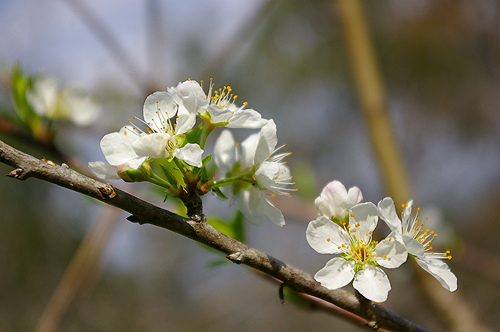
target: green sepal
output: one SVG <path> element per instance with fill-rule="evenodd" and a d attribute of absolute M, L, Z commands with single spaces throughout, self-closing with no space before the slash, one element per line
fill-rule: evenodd
<path fill-rule="evenodd" d="M 337 224 L 337 225 L 342 226 L 342 222 L 343 223 L 337 216 L 333 216 L 332 218 L 331 216 L 331 221 Z"/>
<path fill-rule="evenodd" d="M 170 184 L 174 186 L 178 186 L 178 183 L 176 178 L 172 175 L 170 170 L 166 165 L 161 162 L 158 163 L 164 174 L 167 180 Z"/>
<path fill-rule="evenodd" d="M 198 126 L 187 131 L 185 134 L 186 139 L 182 146 L 188 143 L 198 144 L 199 146 L 204 128 L 203 124 L 198 125 Z"/>
<path fill-rule="evenodd" d="M 220 189 L 221 188 L 216 187 L 212 189 L 217 196 L 223 199 L 227 199 L 227 198 Z"/>
<path fill-rule="evenodd" d="M 205 167 L 210 161 L 212 157 L 212 154 L 207 155 L 204 159 L 203 157 L 202 163 L 202 167 Z"/>

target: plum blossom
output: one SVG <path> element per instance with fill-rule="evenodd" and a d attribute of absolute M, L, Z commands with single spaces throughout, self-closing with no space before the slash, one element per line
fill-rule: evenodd
<path fill-rule="evenodd" d="M 353 287 L 368 299 L 377 302 L 385 301 L 391 288 L 389 280 L 385 273 L 379 266 L 387 268 L 397 268 L 406 261 L 407 253 L 403 244 L 390 236 L 379 242 L 372 240 L 372 234 L 377 225 L 379 217 L 377 207 L 371 202 L 357 204 L 350 209 L 349 221 L 339 225 L 323 215 L 308 224 L 306 235 L 309 245 L 318 252 L 324 254 L 334 254 L 339 255 L 327 262 L 325 266 L 316 273 L 314 278 L 328 289 L 338 289 L 353 281 Z"/>
<path fill-rule="evenodd" d="M 358 187 L 352 187 L 347 191 L 345 187 L 341 182 L 334 180 L 326 185 L 323 189 L 319 197 L 316 198 L 315 203 L 316 207 L 320 214 L 332 220 L 336 217 L 340 221 L 344 220 L 350 209 L 355 205 L 363 201 L 363 197 L 361 191 Z"/>
<path fill-rule="evenodd" d="M 265 126 L 257 133 L 250 136 L 241 143 L 241 152 L 237 145 L 232 134 L 229 130 L 224 130 L 215 144 L 214 157 L 216 165 L 227 174 L 232 172 L 235 167 L 240 170 L 239 179 L 244 180 L 233 183 L 233 188 L 239 193 L 238 200 L 238 206 L 247 219 L 260 223 L 266 214 L 274 223 L 282 227 L 285 223 L 283 213 L 269 201 L 265 191 L 269 192 L 273 195 L 290 195 L 290 191 L 296 191 L 287 187 L 293 184 L 289 169 L 282 160 L 291 153 L 282 153 L 274 155 L 277 143 L 276 126 L 273 120 L 269 120 Z"/>
<path fill-rule="evenodd" d="M 107 176 L 104 178 L 111 178 L 114 168 L 123 165 L 132 169 L 139 169 L 146 160 L 164 158 L 170 161 L 174 158 L 180 159 L 192 166 L 201 167 L 203 151 L 198 144 L 185 143 L 185 132 L 193 127 L 196 119 L 184 108 L 178 106 L 173 95 L 167 92 L 155 92 L 147 97 L 143 109 L 144 120 L 133 118 L 146 126 L 146 130 L 142 130 L 129 119 L 130 125 L 123 126 L 120 131 L 105 135 L 100 142 L 101 149 L 107 161 L 112 167 L 105 166 L 99 162 L 88 165 L 97 176 Z M 171 120 L 175 117 L 175 123 Z"/>
<path fill-rule="evenodd" d="M 437 235 L 435 232 L 428 229 L 424 229 L 424 223 L 421 223 L 418 217 L 419 208 L 414 216 L 412 215 L 413 199 L 403 206 L 403 210 L 401 220 L 397 215 L 394 203 L 391 197 L 386 197 L 378 203 L 378 207 L 381 217 L 386 223 L 392 231 L 392 236 L 399 236 L 404 244 L 410 256 L 414 257 L 418 265 L 437 279 L 444 288 L 450 291 L 455 291 L 457 288 L 457 278 L 451 271 L 449 267 L 443 260 L 451 258 L 450 252 L 440 253 L 434 253 L 431 243 Z"/>
<path fill-rule="evenodd" d="M 231 86 L 226 86 L 214 91 L 212 80 L 207 95 L 200 84 L 193 80 L 188 80 L 178 84 L 176 90 L 177 94 L 180 98 L 184 107 L 192 114 L 198 114 L 203 118 L 207 118 L 207 113 L 210 122 L 218 126 L 224 126 L 230 128 L 246 128 L 257 129 L 262 127 L 268 122 L 261 117 L 260 113 L 252 109 L 246 109 L 247 104 L 245 101 L 241 106 L 237 106 L 235 102 L 237 96 L 233 94 Z"/>
<path fill-rule="evenodd" d="M 82 89 L 74 87 L 70 87 L 64 89 L 60 87 L 55 79 L 51 77 L 39 77 L 35 79 L 31 88 L 27 90 L 26 97 L 29 103 L 37 114 L 52 120 L 69 120 L 79 126 L 84 126 L 93 122 L 96 118 L 99 112 L 99 108 L 89 94 Z"/>

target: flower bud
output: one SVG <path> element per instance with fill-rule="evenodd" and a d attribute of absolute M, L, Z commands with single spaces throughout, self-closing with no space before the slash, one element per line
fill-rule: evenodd
<path fill-rule="evenodd" d="M 132 169 L 129 165 L 125 163 L 117 167 L 117 173 L 120 178 L 127 182 L 141 182 L 146 180 L 153 172 L 148 162 L 144 162 L 142 166 L 138 169 Z"/>

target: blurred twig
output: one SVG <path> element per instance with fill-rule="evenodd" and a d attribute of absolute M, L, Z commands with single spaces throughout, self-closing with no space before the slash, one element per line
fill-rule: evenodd
<path fill-rule="evenodd" d="M 88 3 L 80 0 L 62 0 L 67 3 L 82 20 L 86 26 L 98 39 L 101 43 L 109 52 L 111 56 L 129 77 L 134 84 L 136 84 L 142 93 L 148 93 L 151 89 L 146 80 L 140 73 L 140 71 L 137 65 L 138 61 L 131 58 L 129 53 L 125 49 L 119 42 L 117 37 L 105 23 L 96 13 L 92 11 Z"/>
<path fill-rule="evenodd" d="M 308 294 L 326 301 L 367 320 L 372 327 L 400 331 L 427 331 L 426 329 L 398 316 L 381 306 L 370 301 L 362 301 L 353 294 L 342 290 L 329 290 L 316 281 L 309 275 L 256 249 L 229 237 L 218 231 L 206 222 L 196 222 L 155 206 L 112 186 L 87 177 L 67 167 L 50 164 L 13 148 L 0 141 L 0 161 L 14 168 L 7 176 L 22 180 L 32 177 L 47 181 L 94 198 L 108 204 L 119 208 L 132 214 L 128 219 L 139 224 L 149 224 L 170 230 L 213 248 L 227 255 L 226 258 L 237 264 L 244 264 L 280 280 L 293 289 L 299 292 Z"/>
<path fill-rule="evenodd" d="M 78 248 L 63 276 L 49 303 L 45 309 L 35 331 L 42 332 L 46 332 L 57 331 L 62 320 L 73 304 L 82 296 L 90 290 L 97 281 L 100 275 L 99 259 L 112 232 L 117 221 L 121 214 L 120 210 L 110 207 L 104 207 L 100 214 L 93 223 L 91 228 Z"/>
<path fill-rule="evenodd" d="M 386 106 L 385 93 L 382 81 L 375 58 L 375 53 L 371 43 L 360 0 L 339 0 L 336 5 L 343 27 L 345 39 L 362 108 L 370 133 L 371 142 L 390 196 L 397 202 L 406 202 L 412 195 L 410 180 L 403 162 Z M 415 273 L 422 288 L 433 304 L 447 321 L 453 331 L 484 331 L 488 330 L 468 303 L 458 292 L 451 293 L 440 287 L 432 277 L 417 266 Z"/>
<path fill-rule="evenodd" d="M 231 39 L 218 49 L 217 53 L 211 56 L 209 61 L 206 62 L 197 77 L 201 79 L 206 79 L 215 75 L 215 73 L 221 70 L 223 64 L 227 62 L 230 57 L 234 56 L 235 50 L 240 50 L 244 44 L 248 42 L 262 23 L 265 17 L 277 6 L 280 1 L 271 1 L 267 0 L 262 2 L 260 6 L 247 21 L 240 24 L 238 30 L 233 34 Z"/>

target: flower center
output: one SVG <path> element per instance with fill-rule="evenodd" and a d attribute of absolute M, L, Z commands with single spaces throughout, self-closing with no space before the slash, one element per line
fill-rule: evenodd
<path fill-rule="evenodd" d="M 401 212 L 402 216 L 403 226 L 402 233 L 411 237 L 415 239 L 420 243 L 421 243 L 425 251 L 436 258 L 446 259 L 450 260 L 452 257 L 449 250 L 443 253 L 434 253 L 433 248 L 431 244 L 434 239 L 438 236 L 435 232 L 428 229 L 424 228 L 424 223 L 421 223 L 418 214 L 421 208 L 416 208 L 418 209 L 414 217 L 411 212 Z M 406 204 L 402 204 L 402 206 L 405 210 L 410 205 Z M 427 216 L 425 220 L 428 220 Z"/>
<path fill-rule="evenodd" d="M 338 249 L 342 251 L 341 255 L 346 259 L 355 261 L 355 270 L 362 270 L 364 265 L 368 263 L 374 263 L 373 259 L 377 255 L 374 253 L 377 242 L 371 240 L 372 233 L 370 232 L 361 237 L 365 239 L 361 239 L 357 236 L 359 233 L 359 222 L 352 227 L 346 223 L 343 223 L 340 233 L 345 242 L 338 246 Z"/>

